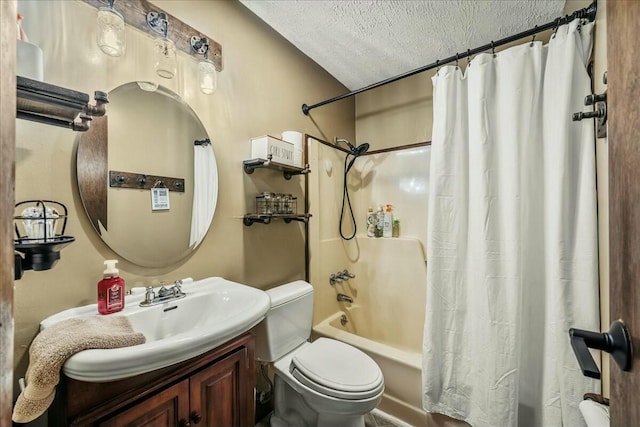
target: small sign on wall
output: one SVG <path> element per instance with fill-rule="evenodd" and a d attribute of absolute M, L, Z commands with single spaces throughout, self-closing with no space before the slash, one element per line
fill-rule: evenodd
<path fill-rule="evenodd" d="M 151 190 L 152 211 L 163 210 L 170 210 L 169 193 L 169 188 L 154 187 Z"/>

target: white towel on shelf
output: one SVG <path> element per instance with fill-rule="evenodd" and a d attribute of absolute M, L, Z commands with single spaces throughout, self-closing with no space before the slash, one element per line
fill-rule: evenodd
<path fill-rule="evenodd" d="M 580 411 L 588 427 L 610 427 L 610 422 L 609 407 L 607 406 L 591 400 L 582 400 L 579 405 Z"/>
<path fill-rule="evenodd" d="M 207 232 L 213 217 L 216 208 L 218 189 L 217 182 L 218 178 L 217 173 L 217 167 L 213 150 L 211 144 L 205 144 L 201 145 L 194 145 L 194 184 L 193 197 L 192 220 L 190 238 L 190 247 L 194 248 L 198 246 L 203 239 Z"/>

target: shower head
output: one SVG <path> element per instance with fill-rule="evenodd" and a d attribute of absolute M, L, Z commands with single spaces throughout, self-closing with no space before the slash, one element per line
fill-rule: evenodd
<path fill-rule="evenodd" d="M 354 156 L 360 156 L 364 154 L 368 151 L 369 147 L 369 145 L 368 143 L 364 143 L 358 146 L 353 149 L 352 150 Z"/>
<path fill-rule="evenodd" d="M 369 148 L 369 144 L 368 143 L 364 143 L 356 147 L 351 142 L 346 139 L 342 138 L 335 138 L 335 144 L 337 145 L 342 142 L 346 144 L 349 148 L 351 154 L 357 157 L 362 155 L 367 152 Z"/>

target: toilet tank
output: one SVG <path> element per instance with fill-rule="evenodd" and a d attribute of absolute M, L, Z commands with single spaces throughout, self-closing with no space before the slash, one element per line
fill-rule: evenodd
<path fill-rule="evenodd" d="M 276 361 L 303 343 L 309 338 L 312 325 L 313 303 L 313 288 L 309 283 L 300 280 L 279 286 L 266 291 L 271 301 L 271 307 L 264 319 L 256 328 L 256 343 L 255 356 L 258 361 L 271 362 Z"/>

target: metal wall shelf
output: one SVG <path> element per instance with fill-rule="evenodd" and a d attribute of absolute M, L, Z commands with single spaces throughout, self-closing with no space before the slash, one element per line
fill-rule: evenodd
<path fill-rule="evenodd" d="M 260 158 L 243 161 L 243 166 L 245 173 L 252 174 L 256 168 L 267 168 L 282 171 L 285 179 L 290 180 L 293 175 L 306 174 L 310 172 L 309 165 L 306 165 L 304 168 L 287 165 L 271 161 L 271 155 L 269 155 L 267 160 Z"/>
<path fill-rule="evenodd" d="M 243 216 L 243 224 L 248 227 L 252 225 L 256 222 L 263 224 L 270 224 L 273 219 L 282 220 L 286 223 L 294 221 L 304 223 L 305 257 L 305 279 L 308 283 L 310 279 L 309 274 L 310 255 L 309 246 L 309 230 L 308 223 L 312 215 L 308 211 L 307 199 L 308 187 L 308 182 L 306 174 L 310 173 L 309 163 L 305 164 L 304 168 L 291 166 L 278 163 L 272 161 L 272 156 L 268 155 L 266 160 L 261 158 L 252 159 L 243 161 L 243 166 L 244 172 L 250 175 L 258 168 L 267 168 L 282 171 L 285 179 L 290 180 L 293 175 L 305 175 L 304 184 L 304 205 L 305 213 L 299 214 L 295 213 L 279 214 L 266 214 L 248 213 Z M 297 209 L 283 209 L 283 211 L 289 211 Z"/>
<path fill-rule="evenodd" d="M 308 213 L 304 214 L 254 214 L 248 213 L 243 218 L 243 222 L 245 226 L 251 226 L 255 222 L 264 224 L 268 224 L 274 219 L 282 219 L 286 223 L 290 223 L 291 221 L 295 221 L 307 223 L 309 219 L 312 215 Z"/>

